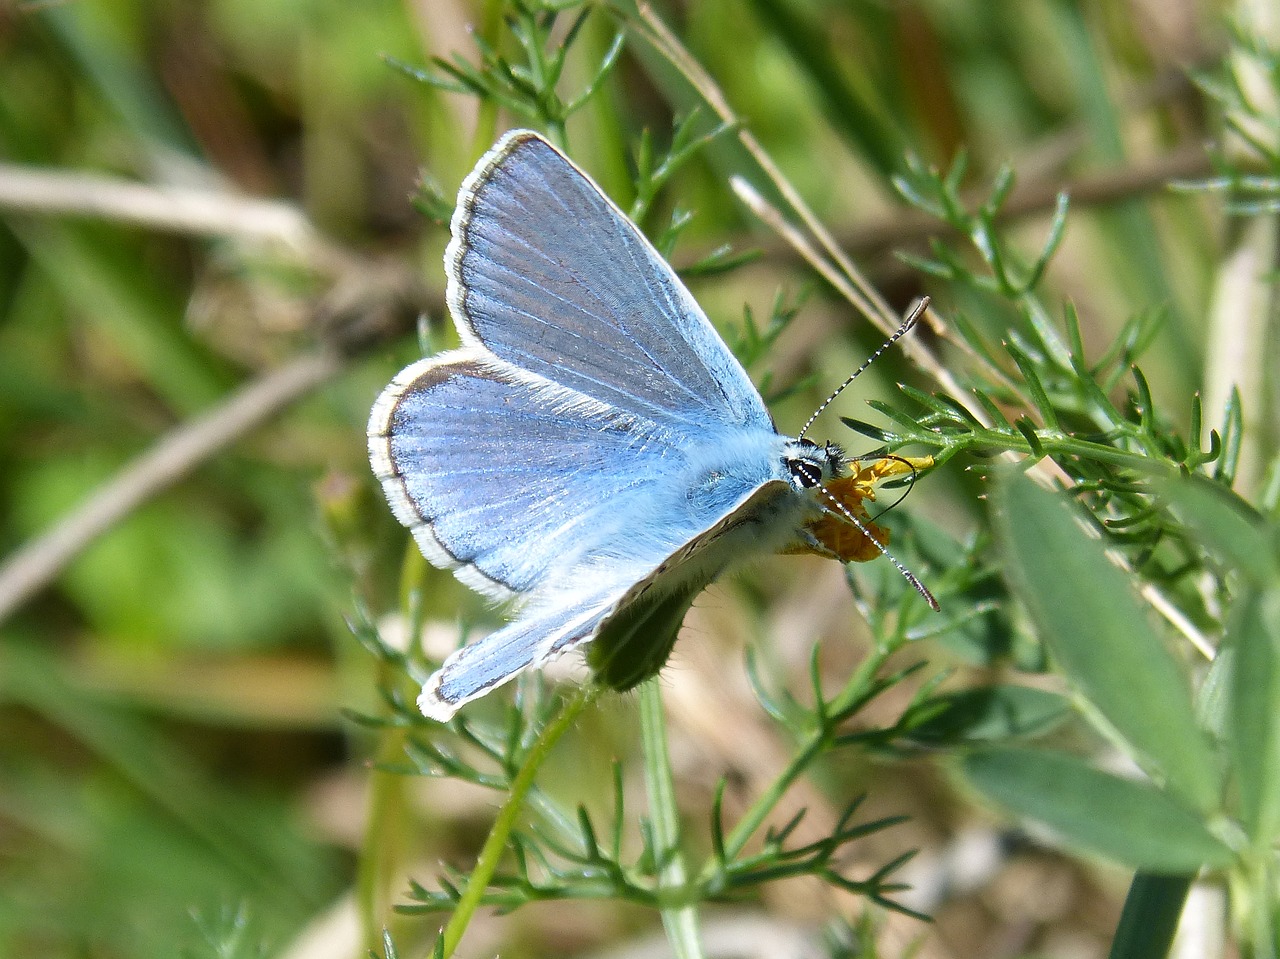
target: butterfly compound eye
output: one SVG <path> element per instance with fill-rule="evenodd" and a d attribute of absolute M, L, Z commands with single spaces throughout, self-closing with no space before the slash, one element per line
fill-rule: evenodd
<path fill-rule="evenodd" d="M 805 460 L 793 458 L 787 460 L 787 466 L 794 482 L 798 487 L 806 489 L 815 487 L 820 484 L 822 477 L 821 467 L 814 463 Z"/>

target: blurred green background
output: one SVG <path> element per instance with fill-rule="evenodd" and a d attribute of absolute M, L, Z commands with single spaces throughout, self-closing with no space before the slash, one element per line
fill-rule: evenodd
<path fill-rule="evenodd" d="M 320 370 L 107 531 L 8 610 L 0 626 L 0 956 L 140 957 L 213 954 L 210 942 L 239 941 L 240 955 L 362 955 L 352 890 L 358 863 L 367 855 L 370 742 L 339 710 L 375 708 L 377 673 L 344 622 L 356 605 L 395 610 L 406 537 L 382 503 L 366 463 L 364 423 L 378 389 L 422 350 L 417 314 L 435 347 L 450 342 L 442 299 L 445 228 L 424 212 L 422 176 L 447 199 L 497 131 L 528 122 L 417 82 L 389 60 L 422 67 L 432 56 L 478 58 L 472 27 L 509 49 L 501 4 L 480 0 L 10 0 L 0 18 L 0 560 L 37 539 L 147 450 L 273 372 Z M 898 308 L 927 289 L 945 310 L 979 306 L 963 291 L 928 285 L 891 252 L 921 249 L 938 228 L 908 209 L 890 187 L 908 152 L 943 167 L 967 150 L 967 182 L 982 196 L 1003 162 L 1017 171 L 1021 210 L 1013 232 L 1037 248 L 1059 189 L 1074 183 L 1079 200 L 1049 282 L 1078 305 L 1088 339 L 1104 345 L 1132 312 L 1162 308 L 1168 318 L 1144 365 L 1159 400 L 1182 411 L 1192 390 L 1215 388 L 1203 365 L 1214 292 L 1230 230 L 1213 203 L 1163 185 L 1207 175 L 1220 118 L 1187 78 L 1226 50 L 1225 5 L 1193 2 L 690 0 L 655 5 L 811 204 Z M 725 185 L 730 174 L 754 172 L 729 140 L 684 167 L 657 204 L 696 213 L 672 259 L 687 265 L 724 243 L 764 251 L 749 267 L 693 285 L 721 328 L 737 326 L 744 301 L 765 317 L 778 287 L 812 296 L 757 370 L 786 386 L 812 374 L 811 385 L 775 411 L 790 430 L 880 339 L 749 216 Z M 1041 856 L 940 916 L 940 955 L 965 955 L 1010 936 L 1006 952 L 1099 955 L 1124 886 L 1116 877 Z M 589 15 L 565 70 L 566 98 L 579 90 L 620 27 L 628 40 L 615 72 L 566 129 L 571 154 L 625 205 L 631 198 L 630 147 L 645 128 L 663 142 L 692 95 L 623 17 L 603 5 Z M 716 587 L 695 632 L 703 641 L 728 621 L 717 667 L 740 674 L 741 637 L 780 638 L 782 660 L 816 636 L 840 632 L 853 614 L 838 571 L 779 559 L 742 587 Z M 403 869 L 426 882 L 435 858 L 472 849 L 488 813 L 432 782 L 394 831 Z M 597 907 L 518 920 L 476 947 L 515 956 L 584 954 L 647 924 L 639 915 Z M 921 764 L 909 782 L 884 772 L 876 802 L 917 815 L 899 850 L 963 829 L 979 814 L 935 771 Z M 979 490 L 958 467 L 914 493 L 912 505 L 961 537 L 980 524 Z M 438 574 L 427 600 L 442 652 L 457 640 L 456 623 L 490 616 L 473 596 Z M 576 748 L 602 761 L 629 750 L 626 700 L 609 705 Z M 710 746 L 690 718 L 680 728 L 690 767 L 729 768 L 747 741 Z M 1028 882 L 1047 890 L 1043 915 L 1019 911 L 1017 889 Z M 891 359 L 860 394 L 887 396 L 900 368 Z M 783 896 L 777 913 L 811 920 L 812 903 Z M 199 213 L 183 214 L 178 197 L 205 199 Z M 121 184 L 146 185 L 145 197 L 113 192 Z"/>

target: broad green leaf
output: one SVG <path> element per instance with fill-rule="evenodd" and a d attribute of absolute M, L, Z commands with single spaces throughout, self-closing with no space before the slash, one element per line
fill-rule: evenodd
<path fill-rule="evenodd" d="M 1187 525 L 1199 541 L 1208 551 L 1257 585 L 1275 584 L 1280 578 L 1280 560 L 1277 556 L 1276 530 L 1268 529 L 1265 519 L 1229 489 L 1202 477 L 1162 477 L 1151 481 L 1163 501 L 1171 505 L 1181 521 Z"/>
<path fill-rule="evenodd" d="M 1272 590 L 1266 593 L 1247 592 L 1236 602 L 1231 621 L 1229 642 L 1235 654 L 1235 667 L 1232 676 L 1229 741 L 1239 797 L 1241 819 L 1256 848 L 1268 848 L 1280 831 L 1280 590 Z"/>
<path fill-rule="evenodd" d="M 1235 676 L 1236 650 L 1228 644 L 1222 644 L 1215 658 L 1201 681 L 1196 698 L 1197 715 L 1200 724 L 1214 739 L 1219 741 L 1227 739 Z"/>
<path fill-rule="evenodd" d="M 910 741 L 927 746 L 961 743 L 990 743 L 1039 735 L 1055 727 L 1069 711 L 1069 704 L 1058 694 L 1030 687 L 1011 685 L 997 685 L 941 694 L 924 702 L 916 711 L 928 717 L 911 727 L 907 737 Z"/>
<path fill-rule="evenodd" d="M 971 783 L 988 798 L 1015 813 L 1043 823 L 1069 844 L 1087 849 L 1138 869 L 1172 875 L 1194 873 L 1204 866 L 1226 866 L 1232 859 L 1232 852 L 1212 835 L 1198 816 L 1167 793 L 1148 783 L 1125 779 L 1098 770 L 1070 755 L 1019 749 L 996 749 L 972 754 L 964 760 L 963 769 Z"/>
<path fill-rule="evenodd" d="M 1109 959 L 1165 959 L 1168 955 L 1194 876 L 1190 875 L 1169 876 L 1141 872 L 1134 876 L 1112 944 Z"/>
<path fill-rule="evenodd" d="M 1171 789 L 1204 812 L 1217 807 L 1219 790 L 1216 764 L 1206 736 L 1197 724 L 1186 677 L 1151 626 L 1146 610 L 1133 594 L 1129 576 L 1106 557 L 1100 542 L 1089 536 L 1063 498 L 1045 490 L 1020 473 L 1002 481 L 997 492 L 995 521 L 1006 558 L 1006 576 L 1025 605 L 1054 660 L 1092 707 L 1132 749 L 1137 760 L 1166 780 Z"/>

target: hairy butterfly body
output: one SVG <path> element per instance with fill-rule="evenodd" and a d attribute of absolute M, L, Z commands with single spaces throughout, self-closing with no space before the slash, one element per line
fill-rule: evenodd
<path fill-rule="evenodd" d="M 845 472 L 840 449 L 779 435 L 757 390 L 682 283 L 644 236 L 583 172 L 538 134 L 518 130 L 503 137 L 462 184 L 447 251 L 448 303 L 463 345 L 407 367 L 381 393 L 367 427 L 371 462 L 396 517 L 411 530 L 426 557 L 490 599 L 513 601 L 516 616 L 507 626 L 456 651 L 426 683 L 418 704 L 427 717 L 442 719 L 525 669 L 593 640 L 589 658 L 599 680 L 620 689 L 658 670 L 695 595 L 726 567 L 752 556 L 800 549 L 838 555 L 811 532 L 836 499 L 826 487 Z"/>

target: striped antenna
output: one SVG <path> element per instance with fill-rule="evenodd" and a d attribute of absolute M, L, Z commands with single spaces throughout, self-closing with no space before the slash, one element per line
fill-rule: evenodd
<path fill-rule="evenodd" d="M 927 602 L 935 612 L 940 612 L 940 606 L 930 590 L 887 549 L 870 531 L 865 524 L 852 513 L 843 503 L 824 487 L 816 486 L 828 502 L 844 518 L 860 530 L 879 551 L 885 557 L 893 564 L 898 571 Z M 914 322 L 914 315 L 910 322 Z"/>
<path fill-rule="evenodd" d="M 796 437 L 801 440 L 820 414 L 864 371 L 881 355 L 906 333 L 910 331 L 929 306 L 930 300 L 929 296 L 922 296 L 913 306 L 897 330 L 852 374 L 817 408 Z"/>

